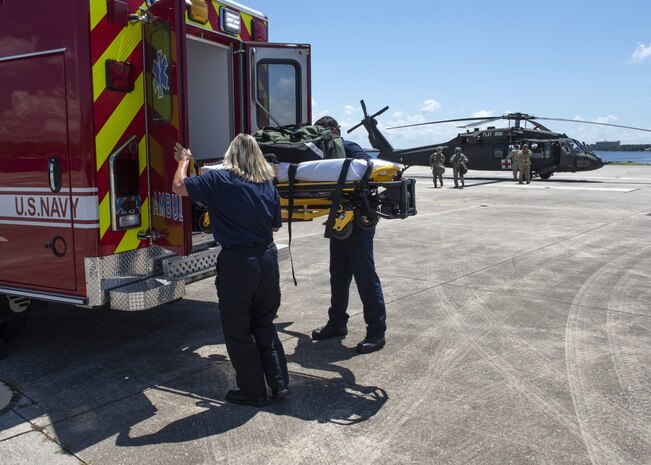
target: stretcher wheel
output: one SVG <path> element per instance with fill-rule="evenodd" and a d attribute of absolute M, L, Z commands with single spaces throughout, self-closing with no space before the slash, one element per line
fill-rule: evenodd
<path fill-rule="evenodd" d="M 332 237 L 339 240 L 343 240 L 349 238 L 351 235 L 353 231 L 353 224 L 354 223 L 350 222 L 343 227 L 341 231 L 338 231 L 334 229 L 332 231 Z"/>
<path fill-rule="evenodd" d="M 360 229 L 367 230 L 373 229 L 377 224 L 379 220 L 378 214 L 374 213 L 357 211 L 355 214 L 355 220 Z"/>

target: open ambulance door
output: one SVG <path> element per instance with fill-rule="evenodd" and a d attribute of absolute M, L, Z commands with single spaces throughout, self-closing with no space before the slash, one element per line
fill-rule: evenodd
<path fill-rule="evenodd" d="M 187 107 L 185 45 L 186 35 L 185 16 L 186 0 L 160 0 L 148 8 L 148 20 L 142 23 L 145 46 L 145 61 L 147 132 L 149 195 L 149 205 L 151 216 L 151 238 L 153 243 L 179 254 L 188 255 L 191 250 L 192 236 L 192 226 L 191 207 L 189 199 L 178 196 L 172 192 L 172 183 L 177 164 L 173 155 L 173 148 L 176 141 L 188 147 Z"/>
<path fill-rule="evenodd" d="M 246 42 L 249 77 L 248 81 L 250 96 L 249 112 L 250 132 L 253 133 L 264 127 L 306 123 L 311 122 L 310 46 L 305 44 L 275 44 Z"/>

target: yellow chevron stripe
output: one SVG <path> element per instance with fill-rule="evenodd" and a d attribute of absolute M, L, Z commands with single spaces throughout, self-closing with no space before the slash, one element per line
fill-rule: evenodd
<path fill-rule="evenodd" d="M 252 37 L 252 22 L 253 16 L 250 15 L 243 12 L 240 13 L 240 14 L 242 21 L 242 23 L 246 29 L 249 37 Z M 242 38 L 240 37 L 238 36 L 238 38 Z"/>
<path fill-rule="evenodd" d="M 127 230 L 115 250 L 116 253 L 137 249 L 141 241 L 138 237 L 138 231 L 145 231 L 149 228 L 145 228 L 145 223 L 148 222 L 148 214 L 147 214 L 149 207 L 147 198 L 142 204 L 141 211 L 141 220 L 142 224 L 140 228 L 136 228 Z"/>
<path fill-rule="evenodd" d="M 93 98 L 95 102 L 106 87 L 106 78 L 105 65 L 106 60 L 111 59 L 121 61 L 126 60 L 141 43 L 141 30 L 139 25 L 129 25 L 121 31 L 93 66 L 92 72 L 93 80 Z"/>
<path fill-rule="evenodd" d="M 99 208 L 100 237 L 101 240 L 109 228 L 111 219 L 110 216 L 110 195 L 107 193 L 100 203 Z"/>
<path fill-rule="evenodd" d="M 98 170 L 108 157 L 142 106 L 144 102 L 143 91 L 143 74 L 140 74 L 135 83 L 135 88 L 133 92 L 125 94 L 126 95 L 104 125 L 96 137 L 96 166 Z"/>
<path fill-rule="evenodd" d="M 107 13 L 107 2 L 104 0 L 91 0 L 90 5 L 90 27 L 92 31 Z"/>

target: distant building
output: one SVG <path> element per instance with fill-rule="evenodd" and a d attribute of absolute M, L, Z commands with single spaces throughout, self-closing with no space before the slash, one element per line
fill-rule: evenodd
<path fill-rule="evenodd" d="M 595 144 L 595 150 L 602 151 L 616 151 L 620 150 L 621 146 L 621 145 L 620 141 L 597 141 Z"/>

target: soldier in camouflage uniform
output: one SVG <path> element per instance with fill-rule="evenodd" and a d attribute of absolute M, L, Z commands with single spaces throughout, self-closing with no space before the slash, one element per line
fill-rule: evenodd
<path fill-rule="evenodd" d="M 442 147 L 436 147 L 435 151 L 430 157 L 430 165 L 432 170 L 432 174 L 433 178 L 434 188 L 437 188 L 437 178 L 440 182 L 441 187 L 443 187 L 443 180 L 442 176 L 445 170 L 444 166 L 445 160 L 445 156 Z"/>
<path fill-rule="evenodd" d="M 461 183 L 461 188 L 465 187 L 464 174 L 467 169 L 467 165 L 468 161 L 467 157 L 463 154 L 460 147 L 456 147 L 455 152 L 450 159 L 453 169 L 453 176 L 454 180 L 455 188 L 459 188 L 458 181 L 460 177 Z"/>
<path fill-rule="evenodd" d="M 518 153 L 519 179 L 519 184 L 522 184 L 524 179 L 528 185 L 530 183 L 531 167 L 531 161 L 532 153 L 529 148 L 528 144 L 523 144 L 522 149 Z"/>
<path fill-rule="evenodd" d="M 519 145 L 513 145 L 513 150 L 510 151 L 506 158 L 511 160 L 511 165 L 513 176 L 513 180 L 516 181 L 518 180 L 519 169 L 518 164 L 518 159 Z"/>

